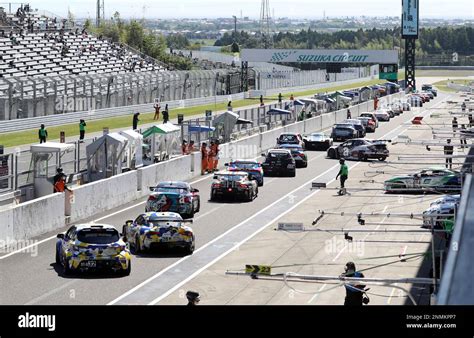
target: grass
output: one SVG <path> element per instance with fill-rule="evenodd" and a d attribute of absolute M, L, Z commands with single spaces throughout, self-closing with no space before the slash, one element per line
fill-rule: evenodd
<path fill-rule="evenodd" d="M 87 123 L 86 134 L 89 133 L 101 132 L 105 126 L 111 130 L 130 127 L 132 129 L 132 115 L 124 116 L 105 119 L 87 121 L 87 115 L 85 118 Z M 34 130 L 27 130 L 19 132 L 7 133 L 0 135 L 0 144 L 7 148 L 34 143 L 38 142 L 38 132 L 35 128 Z M 178 109 L 174 109 L 170 111 L 170 119 L 176 119 L 178 114 L 182 114 L 186 117 L 197 115 L 204 114 L 206 110 L 219 111 L 227 110 L 227 103 L 218 103 L 214 104 Z M 291 93 L 296 97 L 307 96 L 319 93 L 342 90 L 376 84 L 381 82 L 381 80 L 370 80 L 347 85 L 336 86 L 313 90 Z M 60 138 L 60 132 L 64 130 L 66 137 L 79 136 L 79 123 L 52 127 L 46 126 L 49 134 L 48 140 L 56 140 Z M 232 105 L 234 109 L 253 105 L 259 103 L 259 99 L 245 99 L 243 100 L 233 101 Z M 140 125 L 149 124 L 154 122 L 161 123 L 153 120 L 154 112 L 144 113 L 140 115 Z M 277 95 L 271 97 L 267 97 L 266 100 L 275 100 L 279 97 Z M 290 94 L 284 94 L 284 98 L 289 98 Z"/>
<path fill-rule="evenodd" d="M 451 82 L 462 85 L 468 85 L 474 80 L 462 79 L 457 79 L 455 80 L 447 80 L 434 83 L 434 87 L 435 86 L 442 91 L 449 92 L 457 92 L 457 90 L 450 88 L 447 86 L 448 82 Z"/>

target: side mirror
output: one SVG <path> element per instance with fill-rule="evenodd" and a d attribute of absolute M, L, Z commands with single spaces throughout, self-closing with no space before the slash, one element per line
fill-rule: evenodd
<path fill-rule="evenodd" d="M 64 239 L 65 237 L 65 235 L 63 234 L 58 234 L 57 237 L 59 239 Z"/>
<path fill-rule="evenodd" d="M 156 188 L 157 187 L 149 187 L 149 190 L 152 192 L 154 192 Z"/>
<path fill-rule="evenodd" d="M 128 225 L 133 224 L 134 221 L 132 220 L 127 220 L 125 223 L 125 225 Z"/>
<path fill-rule="evenodd" d="M 262 153 L 261 156 L 263 157 L 267 157 L 265 156 L 267 155 Z"/>
<path fill-rule="evenodd" d="M 201 192 L 197 189 L 192 189 L 192 192 L 194 193 L 198 193 Z"/>
<path fill-rule="evenodd" d="M 231 165 L 229 163 L 225 163 L 224 166 L 229 167 Z"/>
<path fill-rule="evenodd" d="M 218 178 L 217 174 L 216 176 L 213 177 L 214 180 L 217 180 Z"/>

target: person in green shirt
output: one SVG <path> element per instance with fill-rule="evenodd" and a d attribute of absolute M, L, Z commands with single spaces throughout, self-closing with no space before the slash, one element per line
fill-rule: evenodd
<path fill-rule="evenodd" d="M 40 142 L 40 144 L 48 142 L 47 141 L 48 133 L 46 129 L 44 124 L 42 124 L 40 128 L 38 133 Z"/>
<path fill-rule="evenodd" d="M 87 125 L 85 121 L 81 119 L 80 122 L 79 126 L 80 132 L 80 142 L 83 142 L 84 141 L 85 133 L 85 128 Z"/>
<path fill-rule="evenodd" d="M 345 194 L 345 182 L 347 181 L 349 172 L 349 169 L 345 162 L 345 159 L 341 158 L 340 161 L 340 166 L 341 164 L 340 170 L 336 178 L 336 180 L 340 178 L 340 182 L 341 186 L 340 189 L 340 194 Z"/>

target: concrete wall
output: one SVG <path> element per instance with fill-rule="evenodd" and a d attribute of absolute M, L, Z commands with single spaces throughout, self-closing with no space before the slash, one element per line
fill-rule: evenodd
<path fill-rule="evenodd" d="M 75 222 L 86 219 L 98 213 L 113 209 L 122 205 L 130 202 L 140 197 L 137 191 L 137 187 L 138 171 L 134 171 L 123 174 L 107 179 L 81 186 L 73 189 L 74 197 L 71 201 L 70 209 L 71 207 L 70 222 Z"/>
<path fill-rule="evenodd" d="M 60 228 L 64 227 L 65 223 L 65 213 L 64 194 L 54 194 L 4 210 L 0 212 L 0 240 L 5 241 L 10 240 L 26 240 Z"/>

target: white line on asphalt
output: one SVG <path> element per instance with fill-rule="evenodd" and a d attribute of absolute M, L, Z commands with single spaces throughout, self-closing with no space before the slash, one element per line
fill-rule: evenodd
<path fill-rule="evenodd" d="M 307 303 L 308 304 L 310 304 L 319 296 L 320 292 L 324 290 L 324 289 L 327 285 L 328 284 L 323 284 L 321 288 L 317 291 L 319 292 L 314 295 L 313 296 Z"/>
<path fill-rule="evenodd" d="M 234 246 L 227 252 L 210 262 L 174 287 L 161 296 L 154 300 L 148 305 L 153 305 L 159 302 L 170 294 L 216 262 L 224 257 L 230 252 L 260 232 L 268 226 L 266 225 L 243 241 Z M 124 294 L 106 305 L 113 305 L 165 273 L 189 258 L 189 256 L 187 256 L 174 263 L 138 285 Z M 333 170 L 340 165 L 336 165 L 329 169 L 329 170 L 304 184 L 262 210 L 248 219 L 250 219 L 258 215 L 289 196 L 309 183 Z M 237 228 L 244 224 L 247 220 L 230 229 L 194 252 L 196 253 L 204 249 Z M 388 135 L 399 129 L 401 125 L 383 136 L 379 139 L 384 139 Z M 321 190 L 317 190 L 307 197 L 309 198 Z M 290 210 L 292 210 L 302 202 L 300 201 Z M 362 162 L 357 162 L 352 168 L 357 166 Z M 280 215 L 275 221 L 282 217 L 284 215 Z M 330 184 L 336 180 L 332 180 L 328 183 Z"/>
<path fill-rule="evenodd" d="M 56 293 L 61 290 L 65 289 L 70 286 L 78 282 L 78 280 L 73 280 L 63 285 L 53 289 L 46 293 L 24 304 L 26 306 L 33 305 L 50 296 Z"/>
<path fill-rule="evenodd" d="M 393 288 L 388 299 L 387 300 L 387 305 L 390 305 L 391 303 L 392 298 L 394 294 L 397 289 L 395 288 Z M 396 286 L 397 284 L 398 283 L 393 284 Z"/>

